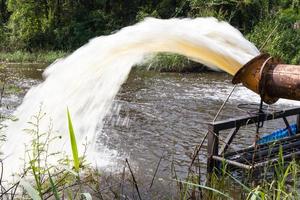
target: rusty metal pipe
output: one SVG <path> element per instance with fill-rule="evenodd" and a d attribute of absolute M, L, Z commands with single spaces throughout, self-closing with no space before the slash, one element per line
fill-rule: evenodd
<path fill-rule="evenodd" d="M 242 83 L 246 87 L 251 90 L 260 95 L 263 101 L 268 104 L 272 104 L 276 102 L 279 98 L 282 98 L 300 101 L 300 65 L 293 65 L 281 64 L 280 60 L 272 57 L 268 54 L 261 54 L 251 60 L 240 69 L 235 75 L 232 80 L 232 83 L 235 84 Z"/>

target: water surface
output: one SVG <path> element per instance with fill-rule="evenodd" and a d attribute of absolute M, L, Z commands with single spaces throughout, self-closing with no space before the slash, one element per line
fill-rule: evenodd
<path fill-rule="evenodd" d="M 195 146 L 201 141 L 207 130 L 207 123 L 211 121 L 233 86 L 231 82 L 231 76 L 224 73 L 210 72 L 184 74 L 170 73 L 160 73 L 148 71 L 133 70 L 115 99 L 109 115 L 104 120 L 104 129 L 98 132 L 97 140 L 100 147 L 104 145 L 113 152 L 118 152 L 117 160 L 122 161 L 128 158 L 140 176 L 146 180 L 150 180 L 161 156 L 163 157 L 157 176 L 162 181 L 171 177 L 172 173 L 171 165 L 174 164 L 178 176 L 185 177 Z M 43 81 L 41 74 L 45 66 L 29 65 L 10 65 L 6 70 L 2 70 L 1 79 L 6 81 L 1 110 L 2 115 L 7 116 L 21 103 L 23 97 L 28 89 Z M 239 86 L 230 99 L 219 119 L 226 119 L 243 115 L 247 115 L 247 112 L 237 108 L 237 104 L 248 103 L 260 103 L 257 95 L 243 87 Z M 234 150 L 251 145 L 254 140 L 255 126 L 248 126 L 239 133 L 229 150 Z M 267 122 L 261 133 L 267 133 L 284 126 L 282 121 Z M 282 101 L 269 109 L 284 109 L 294 105 L 293 101 Z M 206 143 L 200 154 L 200 162 L 202 166 L 202 173 L 205 174 L 206 152 Z M 220 135 L 225 138 L 226 133 Z"/>

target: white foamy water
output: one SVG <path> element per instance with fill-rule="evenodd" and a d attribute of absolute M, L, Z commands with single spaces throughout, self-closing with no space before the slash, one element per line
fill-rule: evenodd
<path fill-rule="evenodd" d="M 173 19 L 165 20 L 149 18 L 144 21 L 133 26 L 127 27 L 112 35 L 95 38 L 66 58 L 58 61 L 49 66 L 44 73 L 44 82 L 33 88 L 27 93 L 22 104 L 15 110 L 15 115 L 19 120 L 8 124 L 7 140 L 2 149 L 6 158 L 4 162 L 5 176 L 19 169 L 21 162 L 20 158 L 24 157 L 24 144 L 30 144 L 31 136 L 22 130 L 31 127 L 27 122 L 31 120 L 33 115 L 37 114 L 40 108 L 46 115 L 38 125 L 41 133 L 48 129 L 51 120 L 53 125 L 53 131 L 52 136 L 60 135 L 61 139 L 55 141 L 49 148 L 49 152 L 64 151 L 70 154 L 71 150 L 67 128 L 66 108 L 69 108 L 72 118 L 80 154 L 84 151 L 82 143 L 88 142 L 88 158 L 91 163 L 97 162 L 97 166 L 106 165 L 109 157 L 113 156 L 116 152 L 107 151 L 105 147 L 101 147 L 101 143 L 96 145 L 97 136 L 101 131 L 103 117 L 107 114 L 114 98 L 122 84 L 126 79 L 133 65 L 142 62 L 146 55 L 158 52 L 171 52 L 181 54 L 213 68 L 219 68 L 233 75 L 242 65 L 260 53 L 256 47 L 244 38 L 242 34 L 228 23 L 220 22 L 213 18 L 183 19 Z"/>

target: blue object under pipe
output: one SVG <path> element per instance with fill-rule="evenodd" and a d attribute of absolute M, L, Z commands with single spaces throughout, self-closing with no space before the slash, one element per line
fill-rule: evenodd
<path fill-rule="evenodd" d="M 293 135 L 295 135 L 298 131 L 298 129 L 297 124 L 293 124 L 289 126 L 291 130 L 291 135 L 290 134 L 288 130 L 288 128 L 285 128 L 279 129 L 275 131 L 268 135 L 264 136 L 257 141 L 257 144 L 264 144 L 276 141 L 277 140 Z"/>

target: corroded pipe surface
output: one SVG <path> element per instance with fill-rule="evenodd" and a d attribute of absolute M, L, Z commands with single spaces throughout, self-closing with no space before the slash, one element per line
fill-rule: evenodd
<path fill-rule="evenodd" d="M 270 96 L 296 100 L 300 100 L 300 66 L 294 65 L 289 65 L 279 64 L 275 66 L 271 66 L 266 76 L 266 84 L 265 89 Z"/>
<path fill-rule="evenodd" d="M 232 81 L 234 84 L 241 83 L 246 87 L 260 95 L 264 102 L 270 104 L 274 103 L 280 98 L 284 98 L 294 100 L 300 100 L 300 65 L 293 65 L 281 64 L 280 60 L 269 56 L 268 54 L 261 54 L 251 60 L 240 69 L 235 75 Z"/>

